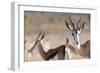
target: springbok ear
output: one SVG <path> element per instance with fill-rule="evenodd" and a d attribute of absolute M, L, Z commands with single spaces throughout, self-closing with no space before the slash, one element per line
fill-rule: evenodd
<path fill-rule="evenodd" d="M 70 25 L 65 21 L 67 27 L 71 30 L 72 30 L 74 29 L 70 26 L 72 25 Z"/>
<path fill-rule="evenodd" d="M 83 22 L 82 26 L 81 24 L 81 29 L 83 29 L 85 22 Z"/>

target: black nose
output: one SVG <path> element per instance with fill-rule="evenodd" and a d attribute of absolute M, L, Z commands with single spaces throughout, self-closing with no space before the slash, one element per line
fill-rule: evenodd
<path fill-rule="evenodd" d="M 78 42 L 75 43 L 78 45 Z"/>

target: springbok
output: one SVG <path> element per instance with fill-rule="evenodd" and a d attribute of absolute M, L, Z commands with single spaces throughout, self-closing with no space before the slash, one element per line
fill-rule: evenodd
<path fill-rule="evenodd" d="M 81 22 L 81 16 L 78 22 L 77 27 L 75 27 L 75 25 L 72 20 L 70 16 L 69 19 L 71 23 L 71 25 L 67 23 L 69 22 L 65 21 L 66 25 L 68 28 L 69 29 L 71 30 L 72 34 L 75 44 L 76 45 L 72 46 L 68 44 L 67 46 L 68 50 L 69 48 L 71 52 L 75 54 L 73 55 L 77 54 L 83 57 L 87 57 L 90 58 L 90 40 L 88 40 L 83 44 L 81 46 L 80 41 L 80 34 L 82 29 L 83 29 L 85 22 Z M 75 50 L 76 51 L 72 51 L 73 47 Z M 70 51 L 69 53 L 71 54 Z M 71 56 L 70 54 L 69 56 Z M 68 43 L 68 42 L 67 41 L 67 43 Z M 75 47 L 74 48 L 74 46 L 75 46 Z"/>
<path fill-rule="evenodd" d="M 47 49 L 43 47 L 42 43 L 44 39 L 44 34 L 43 34 L 40 32 L 36 40 L 34 45 L 33 45 L 29 51 L 29 52 L 33 53 L 32 52 L 36 46 L 38 46 L 39 52 L 39 53 L 44 60 L 48 60 L 53 59 L 56 55 L 57 57 L 57 59 L 61 60 L 65 59 L 65 50 L 66 46 L 64 45 L 59 46 L 55 48 L 51 48 L 46 52 L 45 53 L 44 49 Z"/>

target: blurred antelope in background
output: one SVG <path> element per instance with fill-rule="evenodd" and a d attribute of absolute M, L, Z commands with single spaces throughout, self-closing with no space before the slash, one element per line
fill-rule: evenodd
<path fill-rule="evenodd" d="M 67 44 L 67 48 L 70 49 L 70 53 L 69 51 L 70 55 L 68 56 L 71 56 L 71 53 L 74 53 L 74 56 L 76 54 L 80 56 L 90 58 L 90 40 L 88 40 L 83 44 L 81 46 L 80 41 L 80 34 L 82 29 L 83 29 L 85 22 L 83 21 L 82 23 L 81 18 L 80 16 L 80 18 L 77 25 L 75 27 L 75 25 L 72 20 L 70 16 L 69 19 L 71 24 L 67 24 L 69 23 L 66 21 L 65 21 L 67 28 L 71 31 L 74 41 L 75 45 L 72 46 L 72 45 Z M 73 51 L 71 50 L 76 49 Z M 67 43 L 69 43 L 68 41 Z"/>
<path fill-rule="evenodd" d="M 28 50 L 31 54 L 33 50 L 34 52 L 34 48 L 37 46 L 39 47 L 37 48 L 39 51 L 39 53 L 43 59 L 44 60 L 49 60 L 55 58 L 55 55 L 57 59 L 61 60 L 65 59 L 65 50 L 66 46 L 65 45 L 61 45 L 55 48 L 51 48 L 47 51 L 44 50 L 47 49 L 43 47 L 43 41 L 45 40 L 44 37 L 45 35 L 44 34 L 40 32 L 35 42 L 35 44 L 31 47 L 32 48 Z"/>

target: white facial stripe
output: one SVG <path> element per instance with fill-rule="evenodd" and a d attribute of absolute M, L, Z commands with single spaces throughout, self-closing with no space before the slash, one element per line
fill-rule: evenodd
<path fill-rule="evenodd" d="M 79 44 L 80 40 L 79 42 L 80 37 L 79 39 L 79 34 L 77 34 L 77 41 Z"/>
<path fill-rule="evenodd" d="M 78 29 L 77 34 L 80 34 L 80 31 Z"/>
<path fill-rule="evenodd" d="M 80 49 L 80 31 L 77 31 L 77 42 L 78 40 L 77 48 Z"/>

